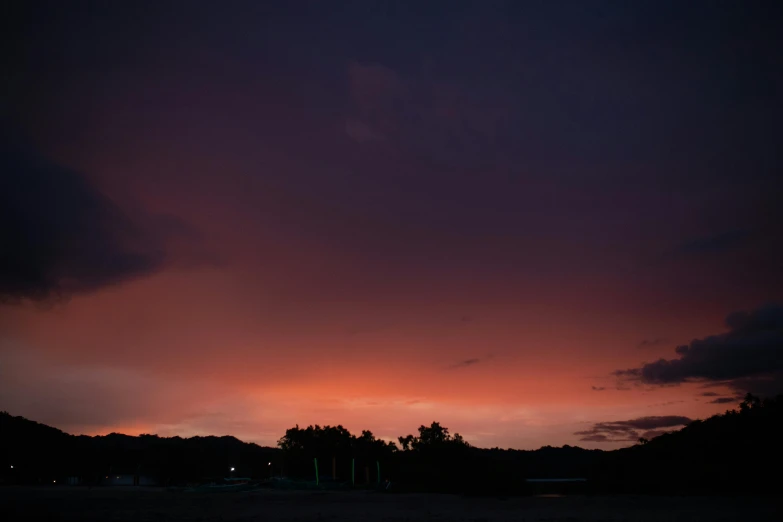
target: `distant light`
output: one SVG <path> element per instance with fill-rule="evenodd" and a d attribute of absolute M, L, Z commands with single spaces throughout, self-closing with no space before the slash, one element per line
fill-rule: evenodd
<path fill-rule="evenodd" d="M 121 477 L 117 476 L 116 478 L 119 479 Z"/>
<path fill-rule="evenodd" d="M 108 479 L 110 477 L 106 476 L 105 478 Z"/>
<path fill-rule="evenodd" d="M 14 469 L 14 466 L 12 465 L 9 467 L 12 469 Z"/>
<path fill-rule="evenodd" d="M 53 483 L 56 483 L 56 480 L 53 480 Z"/>
<path fill-rule="evenodd" d="M 268 462 L 268 466 L 271 466 L 271 462 Z"/>
<path fill-rule="evenodd" d="M 236 468 L 232 467 L 231 466 L 230 471 L 234 472 L 232 471 L 235 471 L 235 469 Z"/>

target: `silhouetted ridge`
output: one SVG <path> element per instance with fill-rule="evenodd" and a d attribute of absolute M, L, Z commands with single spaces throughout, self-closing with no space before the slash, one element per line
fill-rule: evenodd
<path fill-rule="evenodd" d="M 130 436 L 113 433 L 104 437 L 72 436 L 54 428 L 3 412 L 0 416 L 0 448 L 4 469 L 0 476 L 5 483 L 50 483 L 78 476 L 83 484 L 100 484 L 112 474 L 119 479 L 121 474 L 146 475 L 153 483 L 173 485 L 219 480 L 230 475 L 260 480 L 283 476 L 319 487 L 386 487 L 388 479 L 393 485 L 392 491 L 426 491 L 503 495 L 530 493 L 541 486 L 526 479 L 587 479 L 583 481 L 558 485 L 561 491 L 659 493 L 752 493 L 776 491 L 777 479 L 763 470 L 776 474 L 783 462 L 779 440 L 783 423 L 783 396 L 762 400 L 749 394 L 736 410 L 691 423 L 678 431 L 667 433 L 631 447 L 610 451 L 546 446 L 534 451 L 475 448 L 437 422 L 419 428 L 418 434 L 398 438 L 400 449 L 395 443 L 376 438 L 369 430 L 355 436 L 341 426 L 297 426 L 288 430 L 278 442 L 279 448 L 262 447 L 230 437 L 159 437 L 155 435 Z"/>
<path fill-rule="evenodd" d="M 783 396 L 763 400 L 748 394 L 737 410 L 730 410 L 702 421 L 698 420 L 677 431 L 661 435 L 643 444 L 607 453 L 596 476 L 602 484 L 624 491 L 679 491 L 710 492 L 714 491 L 747 492 L 772 491 L 777 488 L 779 477 L 775 476 L 783 463 L 780 439 L 783 422 Z"/>
<path fill-rule="evenodd" d="M 149 435 L 131 436 L 115 433 L 104 436 L 73 436 L 51 427 L 3 412 L 0 415 L 0 453 L 4 468 L 0 476 L 5 483 L 42 484 L 65 483 L 69 477 L 78 478 L 80 484 L 101 484 L 113 477 L 130 476 L 130 484 L 135 476 L 143 476 L 152 484 L 169 485 L 222 479 L 231 475 L 230 468 L 235 467 L 234 476 L 269 476 L 270 462 L 279 461 L 280 450 L 243 442 L 232 436 L 215 436 L 186 438 Z"/>

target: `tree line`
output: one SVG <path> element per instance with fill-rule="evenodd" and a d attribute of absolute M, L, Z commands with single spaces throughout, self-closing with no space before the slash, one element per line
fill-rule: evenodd
<path fill-rule="evenodd" d="M 233 437 L 160 437 L 153 435 L 130 436 L 115 434 L 93 437 L 68 435 L 60 430 L 3 412 L 0 416 L 0 458 L 3 464 L 0 480 L 4 483 L 48 483 L 77 475 L 86 484 L 100 485 L 109 473 L 133 473 L 156 477 L 160 485 L 182 485 L 219 480 L 231 474 L 273 484 L 268 478 L 284 477 L 314 482 L 317 474 L 320 487 L 373 487 L 392 481 L 394 491 L 436 491 L 469 494 L 517 494 L 532 490 L 526 478 L 587 478 L 584 491 L 623 492 L 754 492 L 771 490 L 778 483 L 758 469 L 777 469 L 783 464 L 780 440 L 783 423 L 783 397 L 761 399 L 748 394 L 739 407 L 631 447 L 611 451 L 589 450 L 571 446 L 545 447 L 533 451 L 475 447 L 437 422 L 420 426 L 417 433 L 399 437 L 396 441 L 380 439 L 366 429 L 356 436 L 342 426 L 296 426 L 287 430 L 274 449 L 243 442 Z"/>

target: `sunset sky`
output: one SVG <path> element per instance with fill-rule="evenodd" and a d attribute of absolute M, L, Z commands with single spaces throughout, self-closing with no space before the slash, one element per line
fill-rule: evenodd
<path fill-rule="evenodd" d="M 293 424 L 339 424 L 392 440 L 436 419 L 475 445 L 532 449 L 548 444 L 612 449 L 733 407 L 743 394 L 783 392 L 783 44 L 783 3 L 771 1 L 478 1 L 376 2 L 372 1 L 15 2 L 2 28 L 8 59 L 0 96 L 0 409 L 79 434 L 225 435 L 272 446 Z"/>

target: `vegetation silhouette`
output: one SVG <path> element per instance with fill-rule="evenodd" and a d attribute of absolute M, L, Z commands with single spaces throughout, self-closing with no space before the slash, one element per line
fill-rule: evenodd
<path fill-rule="evenodd" d="M 365 430 L 358 436 L 353 435 L 341 425 L 335 427 L 314 425 L 303 429 L 298 426 L 288 429 L 283 437 L 277 443 L 282 452 L 282 467 L 288 476 L 300 478 L 314 478 L 314 470 L 313 459 L 317 459 L 322 463 L 319 480 L 335 480 L 339 477 L 344 482 L 348 482 L 357 470 L 363 470 L 360 482 L 369 482 L 369 469 L 375 467 L 378 462 L 389 462 L 397 449 L 394 443 L 384 441 L 376 438 L 371 431 Z M 353 465 L 354 473 L 350 470 Z"/>
<path fill-rule="evenodd" d="M 751 493 L 780 491 L 778 471 L 783 463 L 783 451 L 780 442 L 783 425 L 783 395 L 764 399 L 748 394 L 737 408 L 707 419 L 694 421 L 678 431 L 663 434 L 643 444 L 605 453 L 593 475 L 596 483 L 612 491 L 627 492 L 678 492 L 699 493 L 722 492 Z"/>
<path fill-rule="evenodd" d="M 648 440 L 644 439 L 632 447 L 609 451 L 546 446 L 534 451 L 476 448 L 437 422 L 419 427 L 418 434 L 398 437 L 399 444 L 378 438 L 369 430 L 355 436 L 342 426 L 296 426 L 287 430 L 276 448 L 263 447 L 231 437 L 166 438 L 153 435 L 130 436 L 115 434 L 94 437 L 69 435 L 57 429 L 3 412 L 0 416 L 0 456 L 4 468 L 0 478 L 5 484 L 41 484 L 64 483 L 67 477 L 80 477 L 83 484 L 100 485 L 109 474 L 141 474 L 154 478 L 160 485 L 182 485 L 220 480 L 234 467 L 236 476 L 268 481 L 271 475 L 315 482 L 314 458 L 319 460 L 319 487 L 384 487 L 391 481 L 390 491 L 417 491 L 504 496 L 539 491 L 528 479 L 585 478 L 586 482 L 558 485 L 561 491 L 576 488 L 581 492 L 694 494 L 713 493 L 771 493 L 777 490 L 777 480 L 761 470 L 778 470 L 783 463 L 780 442 L 783 413 L 783 396 L 765 399 L 749 395 L 734 409 Z"/>
<path fill-rule="evenodd" d="M 39 484 L 67 483 L 68 477 L 78 477 L 83 485 L 100 485 L 119 475 L 144 475 L 160 485 L 171 485 L 219 479 L 229 476 L 230 470 L 234 466 L 236 476 L 268 476 L 270 463 L 281 454 L 279 450 L 242 442 L 234 437 L 161 437 L 154 435 L 131 436 L 114 433 L 104 436 L 73 436 L 51 427 L 3 412 L 0 415 L 0 457 L 4 468 L 0 475 L 0 483 Z"/>

